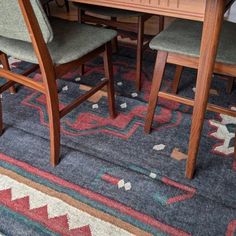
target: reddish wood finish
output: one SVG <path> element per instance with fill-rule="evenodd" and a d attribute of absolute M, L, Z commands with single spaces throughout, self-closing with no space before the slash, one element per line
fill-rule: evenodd
<path fill-rule="evenodd" d="M 96 5 L 124 9 L 143 12 L 151 14 L 181 18 L 189 19 L 193 20 L 204 21 L 205 11 L 206 4 L 207 0 L 72 0 L 73 2 L 77 2 Z M 224 0 L 226 5 L 226 9 L 230 7 L 234 0 Z"/>
<path fill-rule="evenodd" d="M 195 100 L 192 119 L 192 123 L 190 137 L 188 156 L 186 170 L 186 177 L 191 179 L 194 173 L 196 164 L 196 159 L 198 151 L 203 123 L 204 118 L 208 99 L 211 82 L 212 75 L 214 67 L 217 50 L 219 39 L 220 32 L 223 19 L 224 10 L 225 4 L 225 0 L 207 0 L 206 5 L 206 12 L 203 27 L 202 42 L 200 52 L 200 58 L 197 79 L 196 89 Z M 206 13 L 211 12 L 211 15 Z M 211 39 L 214 38 L 214 40 Z"/>
<path fill-rule="evenodd" d="M 174 79 L 172 85 L 172 93 L 176 94 L 178 89 L 179 84 L 181 77 L 182 72 L 184 68 L 184 67 L 188 67 L 197 69 L 198 67 L 199 58 L 188 56 L 180 55 L 182 54 L 169 53 L 168 56 L 167 61 L 168 63 L 177 65 Z M 231 93 L 233 88 L 234 82 L 236 75 L 236 65 L 226 64 L 216 62 L 214 68 L 214 73 L 224 75 L 226 76 L 220 78 L 223 79 L 227 80 L 227 84 L 226 91 L 229 95 Z"/>
<path fill-rule="evenodd" d="M 21 10 L 31 38 L 33 47 L 38 60 L 39 66 L 42 76 L 42 82 L 37 82 L 27 77 L 27 73 L 31 73 L 32 69 L 21 75 L 12 72 L 7 68 L 0 69 L 0 76 L 14 82 L 8 82 L 4 85 L 0 87 L 0 91 L 2 92 L 15 82 L 22 84 L 45 94 L 49 120 L 50 142 L 50 160 L 52 165 L 54 166 L 59 162 L 60 146 L 60 117 L 64 116 L 83 101 L 92 95 L 104 86 L 108 85 L 109 108 L 112 108 L 111 116 L 114 117 L 115 112 L 113 104 L 114 106 L 114 93 L 112 83 L 113 84 L 110 59 L 111 52 L 109 52 L 110 48 L 110 43 L 106 44 L 83 57 L 77 60 L 67 64 L 58 66 L 53 64 L 52 60 L 47 47 L 44 41 L 43 36 L 29 0 L 18 0 L 19 4 Z M 59 108 L 59 104 L 56 81 L 56 75 L 61 75 L 71 69 L 72 66 L 77 66 L 101 53 L 105 54 L 105 60 L 106 74 L 109 78 L 88 92 L 82 97 L 75 100 L 60 111 Z M 2 116 L 0 116 L 0 131 L 2 131 Z M 1 53 L 1 58 L 7 56 Z M 1 115 L 2 110 L 0 110 L 0 115 Z"/>
<path fill-rule="evenodd" d="M 16 84 L 16 82 L 12 81 L 8 81 L 8 82 L 4 84 L 1 86 L 0 87 L 0 94 L 7 90 L 9 88 L 10 88 Z M 37 70 L 39 68 L 38 65 L 34 65 L 36 66 L 33 66 L 25 71 L 23 74 L 25 76 L 26 76 Z M 15 79 L 17 79 L 16 77 Z M 23 78 L 24 80 L 24 77 Z"/>
<path fill-rule="evenodd" d="M 115 106 L 114 93 L 114 88 L 113 73 L 112 64 L 110 59 L 108 58 L 111 58 L 112 50 L 111 43 L 107 43 L 109 44 L 106 44 L 106 50 L 104 56 L 104 64 L 105 78 L 109 79 L 108 80 L 107 89 L 108 93 L 109 107 L 109 113 L 112 118 L 115 118 L 116 116 Z"/>
<path fill-rule="evenodd" d="M 117 53 L 118 51 L 118 40 L 116 36 L 112 41 L 112 49 L 113 53 Z M 112 17 L 110 18 L 112 23 L 113 21 L 114 23 L 117 22 L 117 17 Z M 117 30 L 117 28 L 115 27 L 111 27 L 111 29 Z"/>
<path fill-rule="evenodd" d="M 9 70 L 10 70 L 10 67 L 7 56 L 4 54 L 0 52 L 0 61 L 3 66 L 4 69 Z M 10 93 L 13 94 L 15 94 L 16 90 L 15 92 L 15 88 L 13 85 L 10 89 Z"/>
<path fill-rule="evenodd" d="M 159 32 L 163 31 L 164 27 L 164 22 L 165 24 L 164 20 L 164 16 L 159 16 Z"/>
<path fill-rule="evenodd" d="M 78 9 L 78 21 L 80 24 L 83 23 L 82 16 L 84 15 L 84 11 L 83 11 L 80 9 Z M 82 65 L 79 66 L 81 76 L 82 75 L 84 75 L 85 71 L 85 67 L 83 63 Z"/>
<path fill-rule="evenodd" d="M 150 133 L 152 122 L 154 115 L 154 114 L 158 99 L 158 93 L 159 93 L 164 72 L 168 53 L 163 51 L 159 51 L 157 54 L 155 67 L 153 76 L 153 80 L 151 88 L 147 113 L 144 130 L 145 130 L 146 133 Z"/>
<path fill-rule="evenodd" d="M 236 77 L 228 77 L 230 78 L 225 78 L 227 81 L 227 85 L 226 92 L 229 94 L 232 92 L 234 84 L 235 78 Z"/>
<path fill-rule="evenodd" d="M 3 121 L 2 106 L 2 93 L 0 96 L 0 137 L 2 135 L 3 131 Z"/>
<path fill-rule="evenodd" d="M 136 87 L 137 91 L 140 91 L 141 89 L 141 80 L 142 66 L 143 54 L 143 50 L 144 32 L 144 25 L 145 21 L 144 17 L 140 16 L 138 18 L 138 26 L 137 24 L 138 30 L 137 46 L 136 53 Z"/>
<path fill-rule="evenodd" d="M 180 80 L 184 67 L 182 66 L 177 65 L 176 68 L 175 76 L 172 84 L 172 93 L 176 94 L 177 92 Z"/>
<path fill-rule="evenodd" d="M 222 69 L 230 68 L 230 70 L 226 72 L 228 74 L 234 72 L 236 66 L 231 66 L 220 63 L 215 64 L 215 60 L 219 39 L 220 30 L 221 28 L 226 1 L 222 0 L 208 0 L 206 3 L 205 16 L 203 28 L 202 40 L 200 53 L 200 57 L 199 59 L 187 57 L 181 55 L 181 58 L 173 54 L 168 55 L 168 53 L 159 51 L 158 54 L 163 53 L 163 59 L 161 56 L 157 56 L 157 60 L 160 60 L 160 66 L 157 61 L 156 64 L 150 96 L 147 116 L 145 124 L 145 132 L 150 132 L 151 125 L 157 100 L 158 95 L 163 97 L 194 106 L 193 113 L 188 155 L 186 170 L 186 177 L 192 179 L 196 165 L 196 159 L 199 146 L 202 128 L 206 109 L 207 109 L 235 116 L 235 112 L 207 103 L 208 99 L 211 82 L 212 74 L 214 70 L 222 72 Z M 159 93 L 160 86 L 165 65 L 164 66 L 163 61 L 176 62 L 175 64 L 180 65 L 177 69 L 177 81 L 173 88 L 174 91 L 176 91 L 180 74 L 182 69 L 181 66 L 186 66 L 183 62 L 184 59 L 187 64 L 194 64 L 193 68 L 198 68 L 198 72 L 195 98 L 194 102 L 174 95 L 161 92 Z M 159 72 L 156 68 L 158 64 L 159 68 Z M 190 61 L 186 62 L 188 58 Z"/>
<path fill-rule="evenodd" d="M 230 6 L 235 0 L 175 0 L 168 1 L 164 0 L 152 0 L 148 1 L 138 0 L 72 0 L 78 2 L 118 8 L 145 12 L 150 14 L 154 14 L 166 16 L 171 16 L 195 20 L 204 21 L 204 27 L 201 46 L 201 53 L 198 66 L 197 89 L 193 119 L 190 138 L 189 151 L 189 157 L 186 171 L 186 175 L 188 178 L 192 178 L 195 167 L 197 152 L 199 144 L 202 127 L 202 124 L 206 107 L 211 77 L 213 70 L 217 45 L 219 40 L 219 33 L 224 10 Z M 220 68 L 222 65 L 218 64 L 216 67 Z M 203 91 L 200 90 L 202 86 Z"/>
<path fill-rule="evenodd" d="M 173 100 L 173 101 L 185 104 L 185 105 L 194 106 L 194 100 L 187 98 L 164 92 L 159 92 L 158 96 L 163 98 Z M 224 108 L 220 106 L 218 106 L 214 104 L 208 103 L 207 106 L 207 110 L 210 111 L 219 113 L 231 116 L 236 116 L 236 112 L 230 109 Z"/>
<path fill-rule="evenodd" d="M 147 20 L 152 16 L 148 14 L 146 14 L 136 17 L 138 18 L 137 23 L 130 23 L 118 21 L 116 17 L 112 17 L 109 19 L 105 19 L 93 16 L 86 14 L 86 12 L 80 9 L 78 9 L 78 22 L 94 23 L 108 26 L 109 28 L 116 29 L 121 29 L 127 31 L 132 31 L 138 33 L 137 38 L 136 59 L 136 87 L 137 91 L 141 91 L 141 80 L 142 68 L 142 64 L 144 45 L 143 46 L 144 40 L 144 25 Z M 115 53 L 118 49 L 117 38 L 116 38 L 112 41 L 113 51 Z M 164 16 L 160 17 L 159 25 L 160 31 L 164 28 Z M 82 65 L 80 70 L 82 75 L 84 72 L 84 65 Z"/>
<path fill-rule="evenodd" d="M 124 9 L 143 12 L 151 14 L 176 17 L 191 19 L 196 20 L 204 20 L 204 13 L 206 2 L 208 0 L 73 0 L 74 2 L 78 2 L 97 5 Z"/>
<path fill-rule="evenodd" d="M 195 57 L 187 56 L 180 54 L 173 53 L 169 53 L 168 56 L 167 61 L 168 63 L 182 66 L 198 69 L 199 65 L 199 58 Z M 220 63 L 219 62 L 215 62 L 214 67 L 214 72 L 218 74 L 221 74 L 234 77 L 236 73 L 236 65 Z"/>
<path fill-rule="evenodd" d="M 234 157 L 236 160 L 236 140 L 235 138 L 234 149 Z"/>

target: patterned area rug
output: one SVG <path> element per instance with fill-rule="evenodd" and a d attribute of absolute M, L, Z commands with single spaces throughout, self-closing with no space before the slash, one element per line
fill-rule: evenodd
<path fill-rule="evenodd" d="M 231 236 L 236 235 L 236 162 L 233 157 L 233 148 L 236 118 L 207 112 L 198 157 L 195 178 L 191 181 L 184 178 L 185 162 L 188 145 L 192 108 L 162 99 L 156 111 L 152 134 L 148 135 L 144 134 L 143 128 L 151 82 L 155 53 L 149 50 L 144 54 L 143 87 L 141 94 L 137 94 L 134 87 L 135 69 L 134 48 L 121 47 L 119 53 L 113 57 L 116 94 L 116 104 L 119 115 L 115 120 L 109 120 L 106 93 L 100 92 L 61 120 L 62 135 L 61 142 L 61 161 L 57 167 L 52 168 L 49 163 L 49 144 L 48 119 L 45 107 L 45 98 L 39 93 L 21 86 L 17 87 L 18 92 L 14 95 L 3 93 L 3 107 L 5 131 L 0 140 L 0 235 L 81 235 L 86 236 L 103 235 L 224 235 Z M 72 71 L 58 81 L 61 107 L 103 78 L 102 57 L 86 64 L 86 75 L 80 76 L 78 70 Z M 226 95 L 226 81 L 216 75 L 213 80 L 210 98 L 212 102 L 236 109 L 236 89 L 231 95 Z M 183 74 L 179 90 L 180 94 L 193 98 L 196 72 L 187 68 Z M 174 73 L 174 66 L 169 65 L 166 70 L 162 90 L 169 90 Z M 11 59 L 11 66 L 14 71 L 22 72 L 31 65 Z M 33 80 L 41 80 L 40 74 L 37 72 L 31 75 Z"/>

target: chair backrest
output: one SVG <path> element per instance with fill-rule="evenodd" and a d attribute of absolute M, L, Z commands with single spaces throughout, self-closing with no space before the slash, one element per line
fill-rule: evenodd
<path fill-rule="evenodd" d="M 28 31 L 19 5 L 18 0 L 0 0 L 0 36 L 18 40 L 29 42 L 31 42 L 30 36 Z M 41 4 L 39 0 L 30 0 L 36 17 L 40 26 L 44 39 L 46 43 L 52 41 L 53 37 L 53 32 L 49 22 Z"/>

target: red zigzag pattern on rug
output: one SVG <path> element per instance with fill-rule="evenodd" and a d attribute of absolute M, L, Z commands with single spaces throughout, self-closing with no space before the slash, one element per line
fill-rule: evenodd
<path fill-rule="evenodd" d="M 89 225 L 86 225 L 82 227 L 70 230 L 69 228 L 67 215 L 52 218 L 48 219 L 48 210 L 47 205 L 37 208 L 31 210 L 30 207 L 29 200 L 29 196 L 14 200 L 12 200 L 12 193 L 11 189 L 7 189 L 5 190 L 0 190 L 0 204 L 1 204 L 29 218 L 39 222 L 55 232 L 62 233 L 60 234 L 71 236 L 92 236 L 92 234 Z"/>

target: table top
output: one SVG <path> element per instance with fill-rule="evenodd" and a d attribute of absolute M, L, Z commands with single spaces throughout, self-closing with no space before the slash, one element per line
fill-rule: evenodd
<path fill-rule="evenodd" d="M 78 2 L 98 5 L 119 8 L 144 12 L 153 14 L 157 14 L 170 16 L 190 19 L 197 20 L 203 20 L 205 8 L 206 0 L 73 0 L 74 2 Z"/>
<path fill-rule="evenodd" d="M 71 1 L 91 4 L 105 6 L 130 10 L 145 12 L 147 13 L 160 15 L 169 16 L 188 19 L 203 21 L 205 12 L 206 0 L 73 0 Z M 230 2 L 234 2 L 234 0 L 225 0 L 227 6 Z"/>

